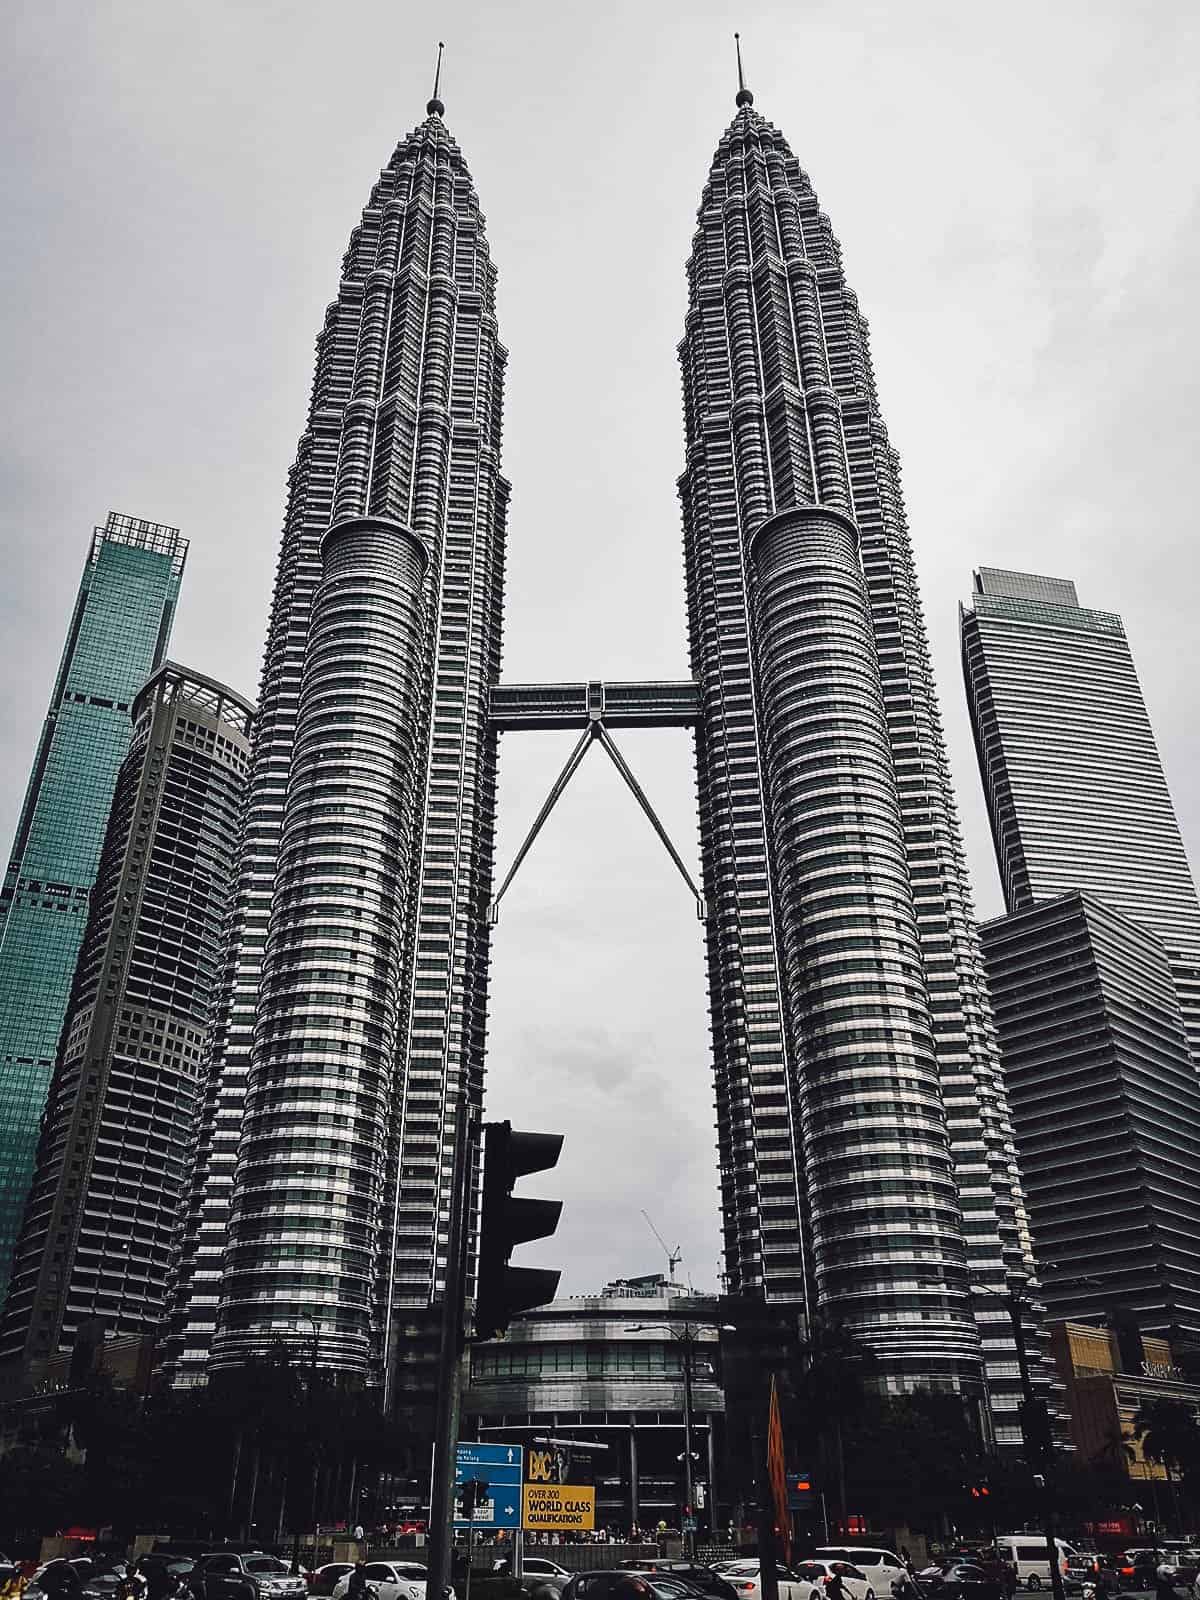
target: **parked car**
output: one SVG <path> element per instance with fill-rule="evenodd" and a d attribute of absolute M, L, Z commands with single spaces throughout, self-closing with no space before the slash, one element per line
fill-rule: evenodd
<path fill-rule="evenodd" d="M 425 1600 L 428 1571 L 422 1563 L 399 1560 L 367 1562 L 364 1569 L 365 1580 L 377 1591 L 378 1600 Z M 346 1600 L 353 1568 L 350 1573 L 339 1579 L 333 1590 L 333 1600 Z"/>
<path fill-rule="evenodd" d="M 657 1600 L 703 1600 L 702 1592 L 693 1586 L 686 1580 L 674 1574 L 658 1572 L 635 1574 L 646 1578 Z"/>
<path fill-rule="evenodd" d="M 990 1575 L 979 1565 L 953 1559 L 925 1569 L 919 1574 L 919 1583 L 936 1600 L 1005 1600 L 1003 1587 L 998 1579 Z"/>
<path fill-rule="evenodd" d="M 154 1551 L 139 1556 L 134 1564 L 133 1570 L 149 1575 L 153 1571 L 164 1571 L 173 1578 L 189 1579 L 196 1568 L 197 1562 L 195 1558 L 164 1551 Z"/>
<path fill-rule="evenodd" d="M 876 1600 L 876 1591 L 864 1574 L 849 1562 L 811 1560 L 798 1563 L 793 1569 L 777 1564 L 777 1579 L 780 1600 L 824 1600 L 824 1588 L 835 1570 L 839 1572 L 850 1600 Z M 740 1600 L 761 1600 L 761 1567 L 756 1557 L 729 1563 L 722 1574 L 733 1586 Z"/>
<path fill-rule="evenodd" d="M 621 1563 L 622 1570 L 637 1571 L 644 1574 L 667 1575 L 681 1580 L 702 1595 L 711 1596 L 715 1600 L 738 1600 L 738 1592 L 726 1576 L 709 1567 L 678 1559 L 647 1559 Z"/>
<path fill-rule="evenodd" d="M 59 1557 L 43 1564 L 36 1568 L 24 1592 L 34 1600 L 41 1596 L 55 1596 L 62 1592 L 77 1595 L 92 1575 L 94 1564 L 90 1557 L 79 1557 L 70 1559 Z"/>
<path fill-rule="evenodd" d="M 719 1576 L 730 1584 L 739 1600 L 761 1600 L 761 1568 L 758 1558 L 746 1557 L 723 1563 Z M 805 1583 L 789 1569 L 777 1564 L 777 1574 L 780 1600 L 822 1600 L 815 1582 Z"/>
<path fill-rule="evenodd" d="M 1130 1548 L 1115 1558 L 1114 1567 L 1122 1585 L 1135 1589 L 1145 1588 L 1155 1589 L 1157 1567 L 1164 1562 L 1165 1553 L 1151 1548 Z"/>
<path fill-rule="evenodd" d="M 647 1575 L 620 1569 L 601 1569 L 573 1574 L 562 1592 L 562 1600 L 656 1600 Z"/>
<path fill-rule="evenodd" d="M 125 1580 L 129 1569 L 124 1561 L 111 1559 L 93 1562 L 92 1570 L 83 1581 L 83 1594 L 87 1600 L 112 1600 L 118 1589 Z"/>
<path fill-rule="evenodd" d="M 189 1578 L 190 1587 L 197 1600 L 285 1600 L 289 1597 L 306 1595 L 307 1587 L 303 1576 L 292 1576 L 287 1562 L 264 1552 L 243 1553 L 223 1551 L 201 1557 Z"/>
<path fill-rule="evenodd" d="M 524 1593 L 541 1597 L 560 1596 L 573 1574 L 552 1561 L 538 1556 L 524 1556 L 522 1564 L 522 1575 L 520 1582 Z M 512 1555 L 505 1555 L 493 1560 L 493 1571 L 500 1575 L 511 1574 L 512 1564 Z"/>
<path fill-rule="evenodd" d="M 893 1583 L 905 1572 L 904 1565 L 897 1554 L 890 1549 L 857 1545 L 846 1545 L 835 1547 L 821 1547 L 815 1550 L 814 1557 L 819 1560 L 848 1562 L 866 1575 L 878 1596 L 891 1596 Z"/>
<path fill-rule="evenodd" d="M 346 1577 L 353 1571 L 353 1563 L 343 1562 L 329 1562 L 306 1574 L 306 1580 L 310 1595 L 326 1597 L 332 1596 L 334 1589 L 341 1578 Z"/>

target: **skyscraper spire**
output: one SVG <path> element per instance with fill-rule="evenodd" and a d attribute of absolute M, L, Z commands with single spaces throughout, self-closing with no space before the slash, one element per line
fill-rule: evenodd
<path fill-rule="evenodd" d="M 738 78 L 738 91 L 735 104 L 740 108 L 753 105 L 753 93 L 746 88 L 740 45 L 740 33 L 735 31 L 734 37 L 737 58 Z"/>
<path fill-rule="evenodd" d="M 444 41 L 439 41 L 434 83 L 432 96 L 427 105 L 426 109 L 428 115 L 444 116 L 445 106 L 439 96 L 440 82 L 440 72 L 444 47 Z"/>

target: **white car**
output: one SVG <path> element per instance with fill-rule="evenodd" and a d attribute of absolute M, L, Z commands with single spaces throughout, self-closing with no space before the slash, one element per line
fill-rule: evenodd
<path fill-rule="evenodd" d="M 779 1600 L 825 1600 L 825 1587 L 835 1568 L 841 1575 L 848 1600 L 876 1600 L 876 1591 L 864 1574 L 848 1562 L 804 1561 L 793 1568 L 777 1565 Z M 721 1574 L 746 1600 L 762 1600 L 760 1564 L 756 1558 L 723 1563 Z"/>
<path fill-rule="evenodd" d="M 852 1600 L 876 1600 L 877 1592 L 871 1578 L 861 1569 L 851 1562 L 840 1559 L 812 1559 L 798 1564 L 795 1571 L 798 1578 L 823 1600 L 825 1587 L 835 1572 L 840 1575 L 846 1595 Z"/>
<path fill-rule="evenodd" d="M 379 1600 L 425 1600 L 427 1575 L 427 1568 L 419 1563 L 400 1561 L 376 1561 L 365 1564 L 364 1575 L 366 1581 L 376 1592 Z M 353 1571 L 337 1582 L 333 1592 L 333 1600 L 346 1600 L 353 1575 Z M 448 1593 L 449 1600 L 455 1600 L 452 1589 Z"/>
<path fill-rule="evenodd" d="M 855 1545 L 820 1547 L 814 1551 L 814 1560 L 830 1562 L 839 1561 L 848 1563 L 864 1574 L 871 1583 L 877 1595 L 891 1596 L 893 1584 L 905 1573 L 904 1565 L 896 1553 L 886 1548 Z"/>

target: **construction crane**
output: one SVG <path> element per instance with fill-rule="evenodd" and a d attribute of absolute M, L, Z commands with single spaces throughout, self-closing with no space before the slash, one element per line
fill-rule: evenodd
<path fill-rule="evenodd" d="M 677 1244 L 673 1251 L 666 1245 L 665 1241 L 646 1210 L 641 1207 L 641 1212 L 653 1234 L 667 1256 L 668 1261 L 670 1282 L 674 1282 L 676 1265 L 682 1260 L 681 1247 Z"/>

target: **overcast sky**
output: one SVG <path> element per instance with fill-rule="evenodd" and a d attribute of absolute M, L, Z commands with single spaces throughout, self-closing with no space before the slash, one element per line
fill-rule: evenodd
<path fill-rule="evenodd" d="M 112 508 L 179 525 L 193 543 L 172 656 L 255 693 L 289 462 L 305 418 L 314 343 L 349 233 L 392 146 L 424 115 L 437 39 L 447 40 L 442 97 L 481 194 L 498 269 L 501 334 L 510 349 L 504 467 L 513 482 L 504 675 L 513 680 L 686 675 L 680 526 L 673 482 L 683 462 L 677 359 L 694 211 L 716 141 L 734 112 L 733 28 L 741 26 L 756 106 L 786 132 L 842 239 L 848 274 L 870 319 L 884 414 L 903 459 L 906 496 L 981 913 L 1001 909 L 957 663 L 957 606 L 980 562 L 1074 577 L 1084 603 L 1123 612 L 1190 848 L 1200 839 L 1196 586 L 1200 235 L 1196 193 L 1200 9 L 1193 3 L 892 3 L 530 0 L 526 3 L 28 0 L 9 8 L 0 82 L 5 238 L 0 255 L 0 515 L 5 563 L 0 721 L 0 835 L 10 838 L 91 527 Z M 684 887 L 613 772 L 594 751 L 510 891 L 494 943 L 489 1114 L 568 1133 L 561 1172 L 543 1185 L 568 1207 L 543 1260 L 568 1263 L 564 1290 L 666 1264 L 639 1211 L 651 1213 L 697 1287 L 715 1284 L 718 1254 L 713 1116 L 700 930 Z M 523 734 L 503 744 L 499 862 L 505 868 L 572 740 Z M 697 856 L 689 737 L 672 731 L 621 740 L 689 861 Z"/>

